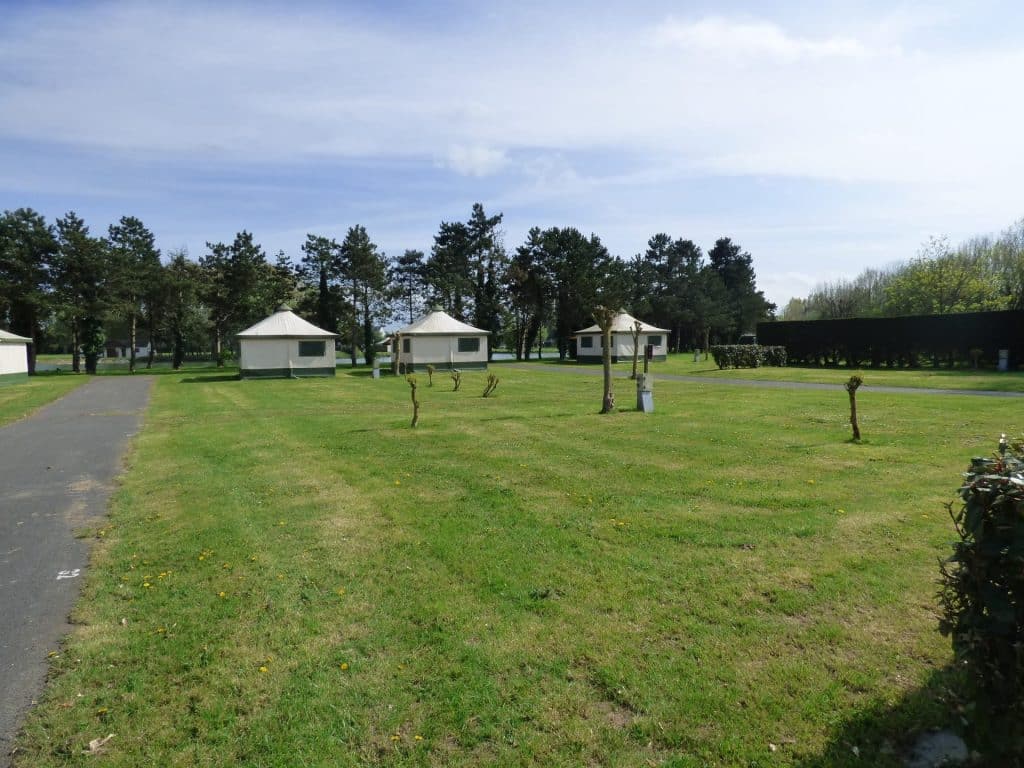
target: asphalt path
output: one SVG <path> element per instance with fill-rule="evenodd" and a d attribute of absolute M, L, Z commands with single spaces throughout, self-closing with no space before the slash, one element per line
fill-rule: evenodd
<path fill-rule="evenodd" d="M 799 389 L 845 391 L 844 384 L 831 384 L 807 382 L 743 379 L 720 379 L 708 377 L 667 374 L 651 371 L 657 380 L 686 382 L 690 383 L 776 389 Z M 1004 398 L 1024 398 L 1024 392 L 965 389 L 941 389 L 935 388 L 864 385 L 864 391 L 895 394 L 940 395 L 959 395 Z M 601 376 L 603 372 L 602 366 L 589 364 L 556 366 L 544 364 L 516 363 L 503 363 L 501 367 L 523 370 Z M 630 373 L 612 370 L 615 379 L 630 379 Z"/>
<path fill-rule="evenodd" d="M 105 515 L 107 502 L 131 437 L 138 431 L 151 388 L 151 376 L 99 376 L 27 418 L 0 429 L 0 768 L 9 767 L 12 742 L 24 715 L 43 689 L 49 652 L 58 650 L 61 638 L 70 630 L 69 615 L 78 597 L 88 557 L 88 541 L 75 538 L 74 531 L 98 523 Z"/>

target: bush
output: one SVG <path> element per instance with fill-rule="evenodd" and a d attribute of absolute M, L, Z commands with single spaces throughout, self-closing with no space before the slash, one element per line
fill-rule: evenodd
<path fill-rule="evenodd" d="M 787 352 L 785 346 L 762 346 L 763 361 L 766 366 L 781 367 L 787 366 Z"/>
<path fill-rule="evenodd" d="M 1018 726 L 1024 716 L 1024 443 L 1018 441 L 1007 448 L 1004 437 L 998 457 L 973 459 L 960 492 L 963 503 L 957 513 L 948 507 L 960 540 L 953 545 L 953 555 L 941 563 L 942 578 L 940 596 L 943 612 L 939 625 L 943 634 L 951 637 L 956 659 L 967 678 L 970 735 L 975 747 L 1002 764 L 1018 764 L 1024 754 L 1024 730 Z"/>
<path fill-rule="evenodd" d="M 786 352 L 785 347 L 753 345 L 712 345 L 709 350 L 713 358 L 720 369 L 729 367 L 734 368 L 756 368 L 763 364 L 774 366 L 786 366 Z"/>

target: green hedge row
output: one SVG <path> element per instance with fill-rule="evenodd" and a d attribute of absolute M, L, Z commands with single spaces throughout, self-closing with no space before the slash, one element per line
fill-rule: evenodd
<path fill-rule="evenodd" d="M 951 636 L 958 667 L 967 677 L 969 699 L 965 708 L 970 740 L 987 758 L 985 765 L 1024 765 L 1024 631 L 1024 442 L 1015 441 L 1007 447 L 1004 435 L 999 455 L 974 459 L 959 493 L 963 503 L 958 510 L 949 509 L 960 540 L 953 545 L 953 554 L 942 562 L 941 600 L 943 612 L 939 626 L 943 634 Z"/>
<path fill-rule="evenodd" d="M 786 348 L 781 346 L 745 345 L 714 345 L 710 347 L 710 352 L 715 362 L 721 370 L 728 367 L 737 368 L 756 368 L 762 365 L 784 367 L 787 361 Z"/>

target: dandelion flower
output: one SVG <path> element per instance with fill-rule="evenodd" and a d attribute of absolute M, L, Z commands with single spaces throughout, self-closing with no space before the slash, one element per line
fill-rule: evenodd
<path fill-rule="evenodd" d="M 396 734 L 391 736 L 391 741 L 398 741 L 400 738 L 400 736 Z"/>
<path fill-rule="evenodd" d="M 349 667 L 348 663 L 344 662 L 340 664 L 340 669 L 344 671 L 348 669 Z"/>
<path fill-rule="evenodd" d="M 224 591 L 220 591 L 217 595 L 221 598 L 225 598 L 226 597 L 226 593 Z"/>
<path fill-rule="evenodd" d="M 266 673 L 268 670 L 267 666 L 260 666 L 259 668 L 259 672 L 262 673 Z"/>
<path fill-rule="evenodd" d="M 144 582 L 143 587 L 146 588 L 150 588 L 151 586 L 152 585 L 148 582 Z"/>
<path fill-rule="evenodd" d="M 418 734 L 414 737 L 416 741 L 422 741 L 423 739 L 424 738 L 420 735 Z"/>

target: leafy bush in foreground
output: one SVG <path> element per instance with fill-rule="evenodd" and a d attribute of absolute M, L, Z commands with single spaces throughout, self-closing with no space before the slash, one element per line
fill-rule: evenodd
<path fill-rule="evenodd" d="M 1024 728 L 1019 727 L 1024 715 L 1024 443 L 1017 441 L 1008 447 L 1003 437 L 998 457 L 973 459 L 960 492 L 963 503 L 958 513 L 949 505 L 950 514 L 961 540 L 953 545 L 953 555 L 941 563 L 942 578 L 940 596 L 943 612 L 939 627 L 944 635 L 951 636 L 955 657 L 967 676 L 971 735 L 976 747 L 1001 764 L 1019 764 L 1024 757 Z"/>

